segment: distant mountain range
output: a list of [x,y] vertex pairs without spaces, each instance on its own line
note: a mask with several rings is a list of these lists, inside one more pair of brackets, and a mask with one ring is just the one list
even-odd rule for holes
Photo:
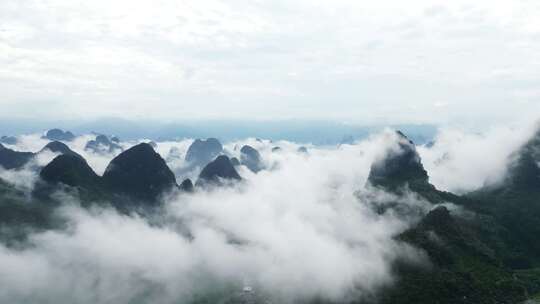
[[87,134],[93,132],[104,134],[115,134],[127,140],[143,138],[150,138],[156,140],[165,140],[183,138],[201,138],[216,137],[223,141],[227,141],[250,137],[255,137],[276,140],[287,140],[304,143],[312,143],[318,145],[324,145],[347,144],[366,137],[387,127],[401,130],[418,144],[423,144],[432,140],[436,133],[438,126],[423,124],[373,125],[367,124],[348,124],[329,121],[309,121],[295,120],[273,121],[222,121],[216,120],[198,121],[194,120],[171,123],[166,123],[151,121],[134,121],[112,118],[86,122],[74,121],[31,121],[3,119],[0,123],[0,130],[6,134],[12,135],[33,133],[49,128],[51,124],[70,130],[76,134]]

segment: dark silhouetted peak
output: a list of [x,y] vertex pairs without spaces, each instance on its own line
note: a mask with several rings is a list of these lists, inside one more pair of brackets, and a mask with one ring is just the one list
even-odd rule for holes
[[111,153],[115,151],[116,150],[122,150],[122,146],[118,145],[116,141],[111,140],[108,136],[102,134],[98,134],[94,140],[92,140],[88,141],[85,147],[85,150],[94,152],[95,153]]
[[48,143],[40,152],[46,151],[47,150],[52,152],[61,154],[77,156],[82,158],[82,156],[77,153],[73,151],[65,144],[61,142],[57,141],[53,141],[53,142]]
[[420,157],[416,150],[414,143],[407,138],[403,133],[397,130],[397,145],[394,145],[388,150],[383,158],[373,163],[368,180],[373,185],[386,187],[391,189],[402,186],[406,184],[412,185],[413,184],[418,185],[423,184],[428,185],[428,175],[421,162]]
[[275,147],[273,147],[271,151],[275,153],[277,152],[281,152],[282,150],[282,148],[277,146]]
[[75,138],[74,134],[69,131],[64,131],[60,129],[52,129],[47,131],[44,137],[50,140],[57,141],[71,141],[75,139]]
[[256,173],[263,169],[263,165],[261,159],[260,153],[254,148],[248,145],[244,145],[241,149],[240,160],[241,164],[244,165],[250,169],[251,171]]
[[223,155],[217,157],[214,161],[210,162],[201,172],[198,179],[197,184],[199,185],[208,183],[215,184],[220,184],[224,180],[241,180],[240,176],[235,169],[230,160],[227,156]]
[[39,176],[44,180],[50,183],[62,183],[71,186],[78,186],[90,189],[99,185],[100,178],[92,169],[82,157],[68,154],[64,154],[58,156],[42,169]]
[[120,141],[119,137],[115,136],[112,136],[110,140],[115,143],[120,143]]
[[305,154],[308,154],[308,149],[306,147],[302,146],[298,148],[297,151],[297,152]]
[[191,180],[191,179],[188,178],[183,181],[182,182],[179,187],[180,187],[181,190],[185,192],[189,192],[189,193],[194,191],[194,186]]
[[30,161],[34,157],[34,153],[28,152],[21,152],[12,150],[0,144],[0,166],[4,168],[9,170],[14,169],[18,169],[22,167]]
[[235,167],[240,165],[241,164],[239,160],[237,159],[239,158],[233,157],[230,160],[232,165]]
[[209,138],[206,140],[196,139],[191,145],[188,150],[186,154],[185,160],[195,165],[203,166],[207,164],[211,161],[222,152],[223,148],[222,144],[218,140],[214,138]]
[[156,153],[150,145],[146,143],[141,143],[123,152],[113,159],[106,169],[103,178],[105,183],[111,190],[129,195],[137,198],[153,200],[164,191],[169,189],[176,184],[175,176],[158,153]]
[[13,145],[17,144],[17,138],[13,136],[2,136],[0,139],[0,143],[8,144],[9,145]]

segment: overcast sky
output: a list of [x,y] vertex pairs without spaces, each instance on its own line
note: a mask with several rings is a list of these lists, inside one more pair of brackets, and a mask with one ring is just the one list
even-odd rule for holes
[[90,119],[117,116],[125,118],[170,120],[195,119],[327,119],[352,122],[418,122],[503,121],[540,112],[540,1],[460,1],[442,1],[276,0],[272,1],[204,0],[191,1],[87,0],[0,0],[0,101],[2,117]]

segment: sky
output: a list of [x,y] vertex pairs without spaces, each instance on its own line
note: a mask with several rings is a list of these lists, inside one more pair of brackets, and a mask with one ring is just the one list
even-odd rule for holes
[[178,121],[194,119],[295,120],[325,119],[353,123],[420,123],[503,122],[540,112],[540,100],[540,2],[536,1],[442,1],[276,0],[272,1],[210,0],[185,1],[99,0],[92,1],[72,0],[0,0],[0,118],[91,120],[109,116],[135,120]]

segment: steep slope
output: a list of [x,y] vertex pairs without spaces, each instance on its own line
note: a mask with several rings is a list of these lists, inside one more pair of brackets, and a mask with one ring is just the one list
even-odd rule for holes
[[396,130],[395,137],[395,144],[389,148],[384,156],[373,163],[371,167],[367,182],[368,186],[373,186],[394,193],[401,194],[409,190],[421,196],[428,201],[434,204],[449,202],[457,204],[466,204],[467,200],[451,193],[437,190],[429,181],[429,177],[427,172],[424,168],[420,157],[413,142],[406,137],[402,132]]
[[368,179],[371,184],[375,186],[381,186],[388,189],[395,189],[407,184],[413,187],[429,187],[429,178],[427,172],[422,165],[420,157],[413,142],[406,137],[402,132],[396,130],[396,147],[391,147],[387,152],[385,157],[377,161],[372,165]]
[[528,268],[533,266],[540,267],[540,244],[537,239],[540,234],[540,170],[539,166],[540,158],[540,129],[528,142],[512,155],[508,166],[506,178],[500,184],[486,187],[468,195],[468,196],[476,201],[472,206],[476,211],[491,214],[507,229],[501,234],[507,245],[504,251],[506,264],[514,268]]
[[[382,293],[382,303],[517,303],[527,298],[526,282],[516,279],[513,272],[502,264],[503,258],[500,253],[507,245],[501,235],[506,229],[496,218],[482,212],[475,213],[469,212],[466,216],[451,214],[446,207],[439,206],[423,217],[418,223],[397,238],[420,249],[428,255],[430,267],[415,267],[403,262],[396,265],[399,283]],[[430,183],[428,174],[424,168],[413,142],[400,132],[396,132],[396,144],[388,150],[385,156],[373,164],[368,179],[368,185],[399,195],[403,195],[410,191],[433,204],[450,203],[459,205],[463,208],[471,208],[475,204],[474,200],[438,190]],[[404,208],[396,208],[397,202],[387,202],[379,211],[385,212],[388,208],[398,212]]]
[[41,170],[40,177],[45,181],[51,183],[62,183],[74,187],[81,187],[89,189],[94,189],[100,187],[100,178],[92,169],[82,157],[76,155],[66,154],[58,156]]
[[156,153],[150,145],[146,143],[141,143],[123,152],[112,160],[106,169],[103,178],[105,185],[112,191],[125,194],[137,199],[148,200],[154,201],[162,193],[176,186],[176,181],[175,176],[158,153]]
[[14,169],[18,169],[22,167],[30,161],[33,156],[34,158],[34,153],[28,152],[20,152],[9,149],[0,144],[0,166],[4,168],[9,170]]
[[53,142],[48,143],[45,147],[40,150],[40,152],[49,151],[55,153],[66,155],[76,156],[77,157],[82,158],[82,156],[72,150],[65,144],[61,142],[57,141],[53,141]]

